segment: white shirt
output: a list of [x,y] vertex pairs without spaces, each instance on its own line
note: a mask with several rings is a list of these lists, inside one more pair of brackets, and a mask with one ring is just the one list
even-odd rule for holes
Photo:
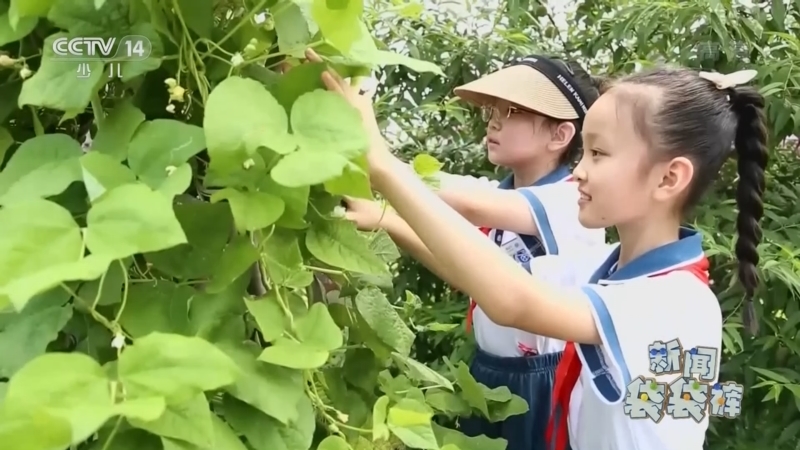
[[[577,189],[577,182],[561,181],[555,183],[516,189],[528,202],[530,211],[537,225],[538,235],[547,255],[600,255],[602,261],[608,254],[609,248],[605,242],[605,229],[585,229],[578,221],[578,199],[580,195]],[[534,335],[496,324],[477,306],[472,314],[476,341],[480,349],[494,355],[504,357],[513,357],[524,356],[532,350],[540,354],[557,352],[563,350],[564,341]],[[558,281],[558,271],[548,270],[550,280],[558,285],[564,283],[574,286],[574,271],[565,271],[565,281]],[[515,233],[503,231],[501,247],[507,249],[513,246],[514,241],[520,242],[521,238]],[[535,266],[542,257],[537,257],[530,261],[531,269]],[[488,238],[495,240],[497,230],[492,230]],[[594,262],[590,267],[596,267],[598,259],[594,257],[588,258]]]
[[[663,275],[653,276],[703,259],[700,236],[685,229],[681,240],[651,251],[629,263],[613,274],[581,288],[591,305],[596,324],[602,340],[602,345],[576,345],[583,366],[579,381],[571,395],[569,417],[570,442],[573,450],[702,450],[707,429],[712,386],[717,383],[722,340],[722,314],[717,298],[707,285],[688,271],[674,271]],[[644,393],[652,400],[665,400],[656,421],[646,416],[637,419],[632,416],[659,411],[659,405],[633,400]],[[619,253],[615,251],[597,273],[606,273],[615,264]],[[678,394],[689,395],[688,400],[707,400],[705,410],[682,399]],[[695,365],[690,361],[701,362],[704,355],[711,356],[709,366]],[[676,418],[669,414],[684,414],[686,418]],[[702,373],[690,373],[699,366]],[[699,356],[691,354],[691,349],[697,349]],[[674,368],[678,373],[664,374]]]

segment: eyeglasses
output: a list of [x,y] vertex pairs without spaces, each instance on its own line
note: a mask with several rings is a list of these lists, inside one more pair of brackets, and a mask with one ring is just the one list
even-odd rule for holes
[[494,117],[498,119],[507,119],[513,114],[523,113],[527,111],[512,106],[508,106],[501,109],[495,106],[484,105],[481,108],[482,119],[486,122],[488,122]]

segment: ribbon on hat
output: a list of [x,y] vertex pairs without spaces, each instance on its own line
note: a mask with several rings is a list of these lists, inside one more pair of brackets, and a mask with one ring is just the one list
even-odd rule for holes
[[752,70],[743,70],[727,74],[723,74],[716,72],[699,72],[700,77],[713,83],[718,89],[723,90],[747,83],[756,77],[758,71],[750,69]]

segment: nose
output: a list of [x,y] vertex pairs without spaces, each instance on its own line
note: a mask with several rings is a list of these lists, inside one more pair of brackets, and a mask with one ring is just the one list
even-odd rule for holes
[[498,131],[501,129],[501,125],[499,120],[493,115],[493,116],[488,122],[487,127],[487,131]]
[[587,179],[587,175],[584,164],[584,159],[582,158],[573,170],[572,174],[575,181],[581,182],[585,182]]

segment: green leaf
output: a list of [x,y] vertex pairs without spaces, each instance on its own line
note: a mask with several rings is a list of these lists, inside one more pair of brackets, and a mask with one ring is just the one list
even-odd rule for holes
[[408,374],[410,378],[445,388],[451,391],[455,391],[452,384],[448,379],[421,363],[407,356],[395,352],[392,355],[395,360],[398,364],[406,367],[409,372]]
[[265,269],[271,281],[278,285],[290,287],[302,288],[311,284],[313,280],[313,274],[308,270],[304,268],[304,263],[297,235],[290,231],[277,228],[262,245]]
[[278,299],[276,290],[271,290],[266,296],[255,300],[244,300],[249,312],[255,320],[265,342],[272,342],[281,337],[286,329],[286,322],[287,318]]
[[[288,131],[288,118],[285,111],[270,93],[257,81],[236,77],[230,77],[218,85],[211,93],[206,105],[203,126],[211,162],[221,174],[230,174],[245,170],[243,165],[261,147],[266,147],[280,154],[285,154],[294,150],[296,145]],[[247,98],[246,103],[240,100]]]
[[[21,310],[28,299],[39,292],[43,292],[74,275],[67,267],[75,268],[82,255],[83,242],[79,228],[68,211],[55,203],[37,199],[13,205],[0,209],[0,298],[8,294],[17,309]],[[105,266],[97,275],[105,271]]]
[[158,419],[166,410],[166,403],[164,397],[145,397],[141,398],[128,398],[115,405],[115,409],[116,413],[130,419],[145,421],[153,421]]
[[212,416],[206,396],[199,392],[187,400],[173,404],[168,404],[164,414],[155,421],[145,421],[134,419],[129,419],[131,425],[162,437],[174,439],[195,445],[201,448],[213,448],[214,440],[214,427],[212,421]]
[[15,142],[14,138],[6,128],[0,126],[0,165],[5,159],[6,153],[11,147]]
[[216,345],[235,361],[242,374],[233,385],[226,387],[226,392],[256,408],[282,424],[286,425],[298,419],[298,410],[285,406],[296,404],[305,396],[304,384],[302,373],[298,371],[261,362],[257,358],[261,350],[259,346],[252,342],[244,343],[221,343]]
[[212,31],[214,24],[214,4],[213,0],[178,0],[177,4],[180,9],[181,16],[189,28],[202,38],[212,39]]
[[24,17],[46,17],[51,7],[58,0],[10,0],[9,16],[11,19],[11,25],[14,27],[19,27],[20,19]]
[[0,204],[8,204],[12,202],[53,196],[62,193],[71,183],[81,180],[81,170],[78,158],[83,154],[79,143],[65,134],[50,134],[32,138],[23,142],[11,158],[5,168],[0,174]]
[[440,67],[435,64],[428,61],[421,60],[397,53],[383,50],[376,50],[374,54],[367,55],[367,59],[373,64],[381,67],[385,66],[400,65],[407,67],[419,73],[433,73],[441,76],[445,76]]
[[53,52],[53,42],[59,38],[70,36],[66,33],[57,33],[48,37],[43,44],[43,52],[39,69],[32,77],[24,81],[18,100],[19,107],[30,105],[64,111],[84,110],[89,103],[92,95],[96,92],[96,87],[103,77],[103,63],[99,61],[91,61],[85,62],[90,69],[88,78],[79,78],[75,61],[59,59]]
[[128,147],[128,164],[135,174],[143,181],[153,189],[157,189],[171,174],[170,170],[174,170],[202,151],[206,147],[203,129],[197,126],[183,123],[175,120],[165,119],[159,119],[142,123],[136,131]]
[[84,184],[90,200],[93,202],[102,196],[105,192],[119,186],[136,182],[136,177],[134,173],[125,166],[121,164],[111,156],[93,151],[82,156],[79,160]]
[[298,417],[287,424],[283,424],[249,406],[230,397],[226,397],[223,402],[223,414],[227,422],[237,431],[245,436],[249,444],[256,450],[284,450],[307,449],[311,448],[315,430],[315,414],[314,409],[308,397],[302,396],[293,408],[290,403],[283,406]]
[[358,292],[355,300],[356,306],[359,312],[369,326],[384,343],[403,356],[408,356],[415,337],[413,332],[408,328],[384,294],[378,288],[368,288]]
[[324,182],[325,190],[333,195],[348,196],[373,200],[374,199],[368,173],[368,168],[366,158],[360,155],[357,159],[346,166],[341,176]]
[[298,338],[304,345],[308,345],[324,351],[332,351],[339,348],[343,345],[343,337],[341,329],[337,326],[330,314],[326,305],[322,303],[315,303],[310,308],[308,313],[295,323]]
[[291,126],[300,148],[322,152],[336,152],[349,159],[365,153],[369,146],[368,136],[364,129],[360,113],[341,96],[325,90],[314,90],[299,97],[293,105],[291,113]]
[[509,401],[498,403],[494,402],[489,404],[489,413],[488,417],[491,422],[501,422],[512,416],[524,414],[530,409],[527,403],[521,396],[513,395]]
[[388,440],[390,437],[390,432],[386,424],[387,412],[390,399],[384,395],[377,399],[373,406],[373,441],[384,440]]
[[140,125],[145,119],[145,115],[137,108],[133,104],[132,100],[126,100],[115,106],[103,122],[103,126],[98,131],[92,142],[91,152],[98,152],[109,156],[118,161],[122,161],[126,159],[128,154],[128,146]]
[[312,21],[308,21],[299,4],[292,1],[286,1],[277,8],[273,8],[274,12],[273,18],[278,41],[278,47],[281,53],[290,54],[295,52],[300,53],[305,50],[312,37],[318,30],[316,24]]
[[415,156],[412,163],[412,166],[415,172],[422,177],[428,177],[437,174],[444,165],[432,156],[423,153]]
[[0,440],[10,448],[19,449],[42,449],[46,450],[66,448],[72,443],[70,423],[63,419],[40,412],[22,414],[0,409]]
[[279,338],[272,345],[263,350],[258,359],[262,361],[280,366],[296,369],[315,369],[321,367],[327,362],[329,355],[327,351],[319,349],[313,346],[298,342],[285,338]]
[[289,187],[315,185],[342,176],[345,168],[350,166],[356,171],[361,169],[349,161],[363,154],[368,150],[369,142],[359,113],[340,96],[324,90],[315,90],[300,96],[291,108],[291,124],[294,135],[300,147],[298,151],[284,156],[271,171],[272,177],[278,184]]
[[270,173],[275,182],[284,186],[292,188],[315,185],[341,176],[345,167],[350,164],[347,158],[338,153],[322,152],[302,148],[283,157],[273,168]]
[[4,355],[0,361],[0,378],[9,378],[22,367],[37,356],[44,354],[49,343],[56,339],[60,330],[65,326],[72,316],[73,311],[71,305],[65,305],[68,299],[67,292],[60,288],[42,294],[32,299],[21,312],[17,313],[12,310],[0,311],[0,355]]
[[190,302],[195,292],[190,286],[178,285],[166,280],[154,280],[149,282],[135,283],[129,287],[128,298],[123,310],[120,304],[117,312],[122,309],[120,320],[121,325],[134,339],[145,336],[153,332],[189,335],[190,331],[188,312]]
[[175,168],[169,168],[167,177],[158,184],[156,190],[169,198],[172,198],[185,192],[189,187],[191,185],[193,174],[190,164],[185,163]]
[[202,202],[191,199],[181,199],[174,207],[174,213],[187,238],[187,242],[166,250],[149,253],[145,256],[148,262],[152,263],[155,268],[173,277],[185,279],[195,279],[211,277],[218,265],[229,238],[232,226],[232,217],[228,205],[223,203],[217,204]]
[[319,450],[352,450],[352,447],[345,440],[338,436],[328,436],[321,442],[317,448]]
[[242,235],[236,235],[225,248],[220,258],[210,281],[206,286],[206,291],[212,293],[220,292],[232,283],[244,273],[248,271],[255,262],[259,260],[260,255],[258,250],[253,244],[250,237],[246,234]]
[[197,292],[193,298],[190,307],[190,324],[193,334],[212,342],[219,342],[226,339],[241,340],[246,334],[243,318],[246,309],[242,299],[245,295],[250,279],[246,274],[230,284],[223,290],[217,293],[203,292]]
[[344,53],[349,52],[353,44],[361,35],[360,21],[363,10],[363,0],[345,0],[337,2],[339,7],[332,7],[332,2],[328,0],[313,0],[312,10],[312,17],[317,24],[324,37],[335,47]]
[[113,415],[113,404],[108,380],[101,366],[88,356],[81,354],[48,353],[37,358],[27,364],[10,379],[6,396],[3,403],[4,409],[9,412],[17,412],[22,414],[39,412],[68,421],[71,425],[72,439],[71,443],[76,444],[85,440]]
[[357,231],[353,223],[345,220],[316,221],[306,235],[306,246],[314,257],[327,264],[350,271],[379,276],[388,274],[388,269],[385,263],[371,251],[367,242]]
[[451,417],[462,416],[468,416],[472,414],[472,410],[468,403],[456,394],[438,389],[430,389],[425,392],[425,399],[427,404],[433,408]]
[[112,259],[121,259],[139,253],[154,252],[188,242],[172,210],[172,203],[170,199],[154,191],[142,184],[127,184],[108,191],[89,211],[87,218],[87,229],[85,233],[86,245],[93,254],[99,254]]
[[424,404],[412,399],[402,399],[395,405],[390,408],[388,413],[387,424],[390,430],[407,446],[413,448],[429,450],[440,450],[433,431],[431,420],[434,414]]
[[245,192],[230,188],[226,188],[214,193],[211,198],[211,203],[216,203],[222,200],[227,200],[230,205],[236,227],[239,232],[260,230],[276,222],[284,212],[285,205],[282,199],[271,194],[263,192]]
[[200,338],[158,333],[153,333],[139,339],[121,354],[118,364],[118,377],[130,392],[153,394],[184,399],[203,391],[215,389],[235,383],[239,371],[235,364],[228,356],[208,342]]
[[462,396],[472,408],[479,410],[485,417],[489,417],[488,405],[481,386],[472,376],[467,365],[463,362],[459,362],[454,371],[454,375],[458,384],[462,391]]
[[0,46],[5,46],[6,44],[20,40],[32,32],[38,22],[38,17],[26,17],[19,19],[13,27],[12,25],[9,12],[4,12],[0,14]]

